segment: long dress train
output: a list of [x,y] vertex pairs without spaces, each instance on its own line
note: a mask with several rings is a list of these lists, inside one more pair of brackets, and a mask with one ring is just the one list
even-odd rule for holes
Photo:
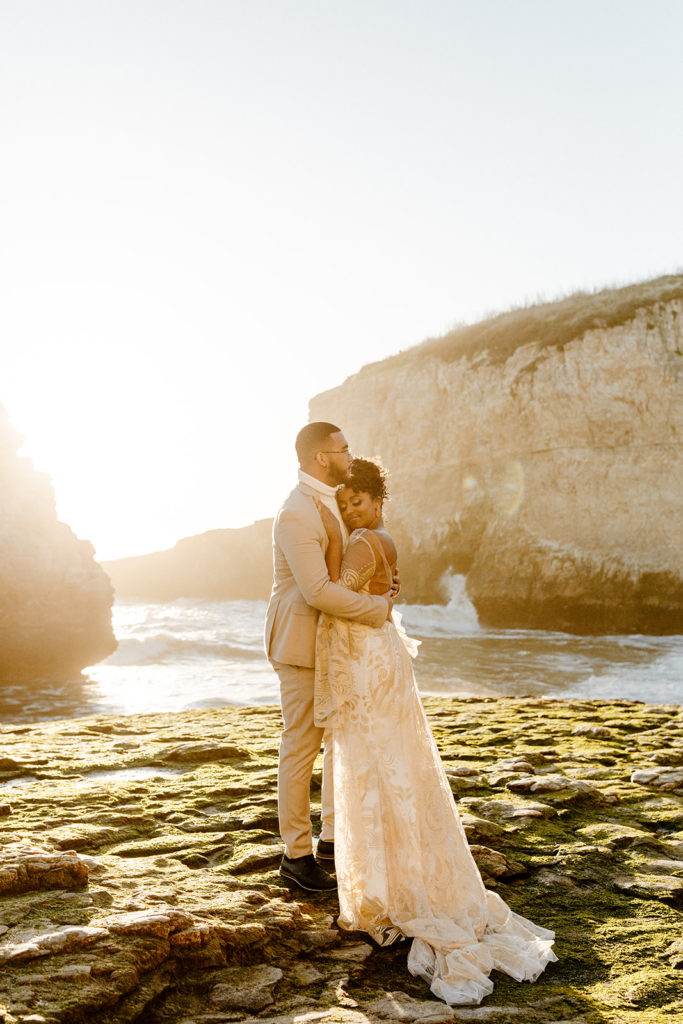
[[380,630],[322,614],[319,621],[316,654],[316,724],[333,728],[335,807],[335,850],[340,908],[339,925],[345,929],[366,931],[379,945],[387,945],[404,936],[414,937],[408,960],[409,971],[426,979],[434,994],[450,1004],[477,1003],[494,989],[488,974],[497,968],[519,981],[534,981],[549,963],[557,959],[551,948],[555,934],[512,912],[499,895],[486,889],[470,852],[449,785],[416,686],[405,634],[390,620]]

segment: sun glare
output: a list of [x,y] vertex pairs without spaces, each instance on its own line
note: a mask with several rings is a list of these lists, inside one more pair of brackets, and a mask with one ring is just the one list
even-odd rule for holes
[[[292,484],[295,474],[294,456],[269,460],[274,444],[282,443],[277,428],[280,409],[276,400],[260,415],[254,402],[252,382],[259,374],[247,359],[244,366],[229,366],[231,353],[209,355],[205,346],[188,342],[195,332],[180,318],[164,317],[134,294],[120,294],[116,303],[121,313],[104,325],[97,313],[98,299],[113,307],[111,293],[65,294],[15,325],[23,344],[15,350],[3,400],[14,426],[26,439],[21,452],[52,477],[59,516],[81,537],[92,541],[101,560],[170,547],[181,537],[213,529],[241,526],[269,515]],[[283,418],[283,434],[293,436],[307,412],[303,394]],[[267,401],[268,386],[263,384],[260,389]]]

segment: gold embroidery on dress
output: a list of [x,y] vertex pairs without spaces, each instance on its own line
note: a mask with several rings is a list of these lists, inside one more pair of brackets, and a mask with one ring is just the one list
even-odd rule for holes
[[[519,980],[534,980],[555,957],[552,949],[553,933],[512,912],[498,894],[485,889],[470,850],[417,689],[410,656],[416,650],[392,620],[377,628],[321,613],[318,626],[315,668],[315,724],[332,727],[335,806],[335,847],[341,928],[366,931],[381,945],[392,943],[404,935],[414,937],[407,968],[427,981],[435,995],[450,1003],[476,1003],[494,989],[488,975],[496,968]],[[358,530],[350,539],[341,576],[366,592],[369,588],[368,548],[376,562],[370,542]]]
[[359,591],[371,580],[375,573],[376,567],[376,561],[373,547],[364,535],[364,531],[357,530],[352,533],[340,567],[340,582],[348,589]]

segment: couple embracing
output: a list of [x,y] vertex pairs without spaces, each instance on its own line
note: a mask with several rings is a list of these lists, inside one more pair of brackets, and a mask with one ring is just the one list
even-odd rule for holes
[[[283,722],[278,779],[279,821],[285,849],[279,873],[306,891],[338,890],[341,928],[366,931],[381,946],[410,936],[409,971],[426,979],[433,993],[450,1004],[477,1003],[494,989],[488,975],[496,968],[519,980],[535,980],[555,957],[552,951],[553,933],[513,913],[499,895],[486,889],[472,857],[418,692],[410,660],[417,647],[407,638],[393,612],[393,598],[398,591],[397,552],[382,518],[387,476],[377,463],[352,458],[343,432],[332,423],[309,423],[296,438],[300,480],[277,514],[273,530],[274,582],[266,620],[266,650],[280,681]],[[320,837],[314,857],[310,811],[310,786],[313,764],[324,740]],[[321,864],[336,872],[336,880]]]

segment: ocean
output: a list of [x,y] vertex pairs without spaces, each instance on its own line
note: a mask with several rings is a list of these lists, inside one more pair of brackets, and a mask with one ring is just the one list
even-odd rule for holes
[[[65,683],[26,687],[4,687],[0,700],[0,721],[26,721],[96,714],[128,714],[178,711],[227,705],[254,705],[279,702],[277,679],[263,654],[262,639],[266,602],[254,601],[208,602],[182,598],[171,603],[118,600],[114,607],[114,627],[120,646],[106,661],[85,670],[81,678]],[[421,641],[414,667],[419,689],[424,695],[539,696],[562,698],[619,698],[657,703],[683,704],[683,636],[609,636],[583,637],[546,631],[485,629],[479,626],[476,613],[465,594],[464,577],[455,576],[449,581],[450,599],[447,605],[398,605],[407,633]]]

